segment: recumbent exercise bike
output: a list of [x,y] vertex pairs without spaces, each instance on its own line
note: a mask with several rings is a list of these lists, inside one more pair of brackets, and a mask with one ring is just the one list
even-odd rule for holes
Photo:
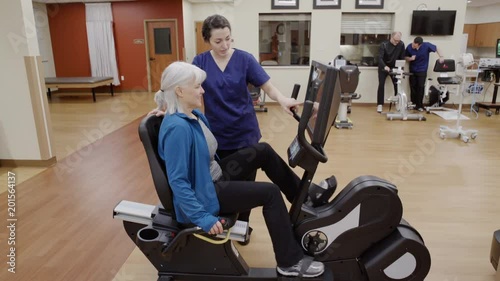
[[[362,281],[409,280],[423,281],[430,269],[430,255],[420,234],[402,218],[402,204],[397,194],[397,187],[385,180],[374,176],[360,176],[354,179],[336,196],[330,201],[334,189],[323,189],[312,182],[319,162],[325,163],[328,159],[323,148],[339,108],[341,93],[338,81],[338,70],[312,60],[305,102],[301,116],[293,115],[299,122],[297,134],[288,149],[288,162],[293,167],[299,166],[304,169],[299,192],[292,204],[289,212],[296,237],[305,252],[325,264],[325,274],[308,280]],[[163,117],[146,116],[139,125],[139,134],[145,148],[154,182],[161,204],[155,206],[126,201],[122,201],[114,208],[113,218],[123,220],[124,227],[128,235],[158,271],[158,280],[299,280],[301,277],[287,277],[279,275],[275,268],[250,268],[230,240],[217,244],[208,243],[194,236],[203,232],[199,227],[186,227],[176,222],[172,199],[172,192],[169,187],[164,165],[157,152],[158,134]],[[300,86],[295,84],[293,96],[297,96]],[[308,132],[310,141],[305,137]],[[305,204],[312,200],[313,204]]]

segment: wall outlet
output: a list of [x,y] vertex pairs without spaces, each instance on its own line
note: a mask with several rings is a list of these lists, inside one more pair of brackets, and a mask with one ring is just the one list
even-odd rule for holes
[[122,82],[123,80],[124,82],[125,78],[122,74],[121,79]]

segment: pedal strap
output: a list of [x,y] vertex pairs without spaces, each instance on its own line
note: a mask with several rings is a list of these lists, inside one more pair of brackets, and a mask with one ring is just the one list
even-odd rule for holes
[[311,264],[313,260],[313,257],[307,256],[305,256],[302,260],[299,276],[297,277],[302,278]]

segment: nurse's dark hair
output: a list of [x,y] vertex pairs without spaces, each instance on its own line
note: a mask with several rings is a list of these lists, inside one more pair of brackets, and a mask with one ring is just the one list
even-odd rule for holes
[[222,29],[227,27],[231,31],[231,27],[229,22],[225,17],[221,15],[216,14],[211,16],[210,16],[205,19],[202,26],[202,35],[205,42],[209,42],[209,40],[211,36],[211,31],[214,29]]

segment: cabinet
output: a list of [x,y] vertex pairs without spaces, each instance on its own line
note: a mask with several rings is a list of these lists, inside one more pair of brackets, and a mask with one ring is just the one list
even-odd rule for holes
[[496,45],[497,39],[500,38],[500,22],[494,22],[496,23],[491,23],[477,24],[476,26],[474,46],[477,47],[495,47]]
[[464,27],[463,33],[468,34],[468,36],[467,47],[471,47],[475,46],[476,28],[477,25],[475,24],[465,24]]

